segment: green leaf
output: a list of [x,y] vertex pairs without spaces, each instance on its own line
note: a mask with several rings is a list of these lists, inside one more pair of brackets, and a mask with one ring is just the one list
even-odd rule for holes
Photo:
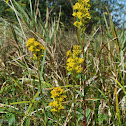
[[26,126],[30,126],[30,120],[32,119],[28,118],[27,119],[25,125]]
[[79,79],[80,77],[81,79],[81,74],[79,74],[75,77]]
[[86,113],[86,117],[87,123],[90,117],[91,111],[89,108],[88,108],[87,108]]
[[6,118],[8,121],[9,126],[10,126],[15,123],[15,115],[11,113],[7,113],[6,116]]
[[81,92],[77,90],[76,91],[82,98],[83,96],[82,92]]

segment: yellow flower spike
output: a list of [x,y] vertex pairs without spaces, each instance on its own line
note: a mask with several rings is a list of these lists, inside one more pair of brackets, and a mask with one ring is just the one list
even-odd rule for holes
[[62,110],[64,108],[62,104],[62,103],[66,97],[66,95],[62,95],[65,93],[65,90],[60,87],[56,87],[52,89],[54,90],[51,91],[51,98],[53,98],[53,102],[50,102],[49,105],[52,109],[49,111],[54,112],[60,112],[60,110]]
[[67,71],[71,72],[72,73],[81,73],[82,69],[81,64],[85,61],[83,59],[79,57],[82,52],[82,49],[81,51],[80,46],[76,45],[74,45],[73,48],[72,52],[70,49],[69,52],[70,53],[72,54],[70,55],[68,55],[67,64],[66,62],[67,68],[66,66]]
[[73,12],[73,14],[71,14],[75,17],[78,17],[79,21],[75,21],[74,24],[74,25],[80,29],[80,28],[84,27],[87,19],[89,19],[90,21],[91,17],[89,13],[90,6],[89,2],[88,4],[89,0],[78,0],[77,4],[76,2],[74,6],[73,4],[73,10],[76,10],[78,12]]
[[33,58],[31,59],[36,60],[40,60],[43,56],[42,52],[43,54],[43,50],[45,50],[45,47],[43,45],[36,41],[35,40],[34,38],[29,38],[27,42],[26,46],[28,46],[30,51],[33,53]]

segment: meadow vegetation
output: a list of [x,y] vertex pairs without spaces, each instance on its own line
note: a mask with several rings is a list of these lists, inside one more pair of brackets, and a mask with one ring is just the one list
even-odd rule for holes
[[60,21],[61,11],[58,15],[51,17],[48,5],[46,8],[46,16],[44,21],[39,14],[39,8],[32,10],[32,4],[30,4],[30,12],[26,11],[19,3],[14,0],[4,1],[14,13],[16,20],[0,17],[0,73],[0,126],[79,126],[126,126],[126,32],[125,27],[119,28],[114,26],[113,20],[109,11],[103,12],[103,25],[93,25],[90,34],[86,33],[86,27],[91,20],[90,9],[90,4],[89,0],[78,0],[73,6],[73,18],[74,30],[70,29],[66,30]]

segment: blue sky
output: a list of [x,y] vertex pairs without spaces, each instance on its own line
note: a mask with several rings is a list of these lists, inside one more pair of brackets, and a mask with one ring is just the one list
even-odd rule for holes
[[[117,1],[114,6],[114,9],[118,9],[119,5],[118,7],[118,4],[123,4],[124,6],[124,8],[112,13],[112,15],[115,21],[116,19],[116,18],[122,20],[120,22],[120,26],[122,26],[125,22],[125,28],[126,26],[126,0],[117,0]],[[115,15],[116,14],[119,16],[115,18],[114,14]]]

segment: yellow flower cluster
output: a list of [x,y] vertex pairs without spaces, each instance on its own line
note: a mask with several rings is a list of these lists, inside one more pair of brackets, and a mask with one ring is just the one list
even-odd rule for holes
[[35,40],[34,38],[29,38],[27,42],[27,45],[25,46],[29,47],[29,49],[33,54],[33,58],[34,60],[38,60],[44,56],[42,55],[44,50],[45,50],[45,47],[43,45],[36,41]]
[[55,87],[51,92],[51,98],[53,98],[53,102],[50,102],[49,106],[52,107],[51,111],[54,112],[60,112],[60,110],[62,110],[64,108],[62,104],[62,103],[66,97],[66,95],[64,95],[65,91],[65,90],[59,87]]
[[67,64],[67,68],[66,68],[69,72],[74,73],[74,72],[77,73],[81,73],[82,69],[81,65],[84,61],[85,60],[79,57],[82,52],[82,49],[81,51],[80,46],[76,45],[74,45],[72,51],[71,50],[67,51],[67,55],[68,57],[67,62],[66,66]]
[[74,11],[72,15],[75,17],[78,17],[79,21],[75,21],[74,24],[75,26],[79,28],[84,27],[84,25],[87,21],[85,20],[89,19],[90,21],[91,17],[89,12],[90,6],[90,4],[88,2],[91,0],[78,0],[77,4],[76,2],[75,5],[74,4],[73,8]]

